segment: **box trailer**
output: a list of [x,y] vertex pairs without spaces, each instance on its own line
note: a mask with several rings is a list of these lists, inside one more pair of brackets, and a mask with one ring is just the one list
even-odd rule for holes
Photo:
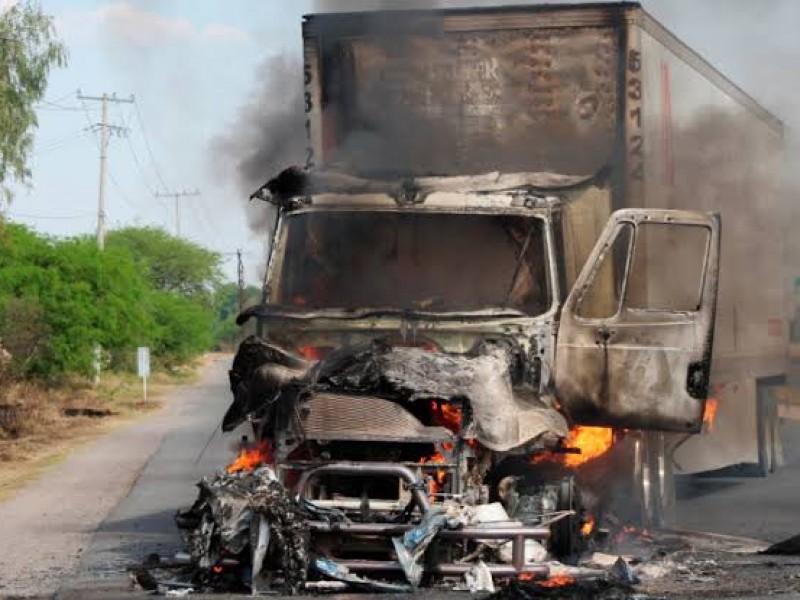
[[[722,218],[721,266],[711,379],[711,408],[703,436],[658,435],[665,457],[655,462],[682,474],[734,467],[766,474],[780,461],[776,409],[769,389],[784,382],[788,352],[788,280],[786,249],[788,197],[781,189],[782,123],[647,13],[638,3],[523,6],[469,9],[311,15],[303,26],[308,144],[307,168],[333,168],[364,177],[460,176],[492,172],[537,172],[582,177],[582,185],[564,186],[556,192],[566,203],[561,221],[563,246],[559,269],[562,293],[571,288],[612,211],[623,208],[691,209],[718,212]],[[698,267],[683,259],[691,252],[692,240],[672,240],[669,253],[654,244],[645,261],[663,264],[635,282],[636,296],[653,304],[675,298],[684,281],[695,281]],[[621,268],[607,274],[607,286],[613,286]]]

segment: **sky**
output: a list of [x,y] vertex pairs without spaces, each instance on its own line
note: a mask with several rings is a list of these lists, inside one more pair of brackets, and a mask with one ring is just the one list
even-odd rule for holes
[[111,137],[108,150],[107,212],[110,229],[130,225],[156,225],[175,231],[174,201],[154,194],[198,190],[201,196],[181,198],[181,235],[224,254],[226,276],[235,278],[235,249],[244,248],[249,282],[257,282],[266,241],[249,232],[238,188],[217,173],[210,141],[224,134],[255,87],[256,66],[270,54],[301,53],[300,19],[311,8],[311,2],[170,0],[145,1],[42,0],[43,11],[55,16],[57,29],[70,51],[68,68],[53,70],[44,102],[39,107],[39,126],[32,163],[32,188],[18,187],[9,211],[10,218],[45,233],[63,236],[95,232],[98,198],[99,164],[98,137],[88,129],[101,120],[101,102],[77,100],[77,90],[90,97],[116,93],[120,99],[135,96],[136,104],[109,104],[109,123],[127,128],[126,135]]
[[[226,277],[236,278],[235,250],[244,249],[247,281],[256,284],[263,267],[265,238],[249,229],[247,211],[264,210],[258,206],[247,208],[234,177],[217,163],[221,157],[212,150],[214,140],[229,134],[242,108],[258,96],[260,66],[274,56],[300,57],[302,15],[316,9],[312,0],[40,0],[44,11],[55,16],[58,32],[69,48],[69,66],[53,71],[45,99],[39,106],[39,126],[32,163],[33,176],[31,189],[19,187],[7,213],[12,221],[24,223],[43,233],[64,236],[93,233],[96,226],[99,167],[97,138],[90,127],[100,121],[100,102],[78,100],[77,91],[89,96],[114,93],[123,100],[135,95],[136,104],[110,104],[110,123],[126,128],[126,134],[110,138],[106,203],[109,228],[151,224],[175,231],[174,201],[155,194],[198,190],[200,195],[180,199],[182,236],[224,254]],[[793,66],[800,57],[800,38],[795,37],[795,25],[800,22],[800,2],[789,0],[653,0],[642,3],[655,17],[792,126],[800,121],[795,113],[798,84]],[[345,8],[368,3],[349,0]],[[327,0],[326,7],[336,6],[336,0]]]

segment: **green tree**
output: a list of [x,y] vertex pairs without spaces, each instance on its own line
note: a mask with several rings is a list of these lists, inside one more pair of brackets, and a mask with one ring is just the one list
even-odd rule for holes
[[26,373],[31,363],[41,356],[41,350],[47,346],[50,334],[50,330],[46,323],[44,310],[37,298],[31,297],[20,298],[14,297],[1,298],[0,305],[0,355],[3,349],[11,354],[10,364],[3,368],[4,359],[0,356],[0,383],[4,374],[17,377]]
[[212,345],[213,313],[209,308],[184,296],[172,293],[156,291],[149,298],[157,328],[153,346],[153,352],[163,366],[169,369],[184,363],[193,357],[210,349]]
[[10,202],[13,182],[28,184],[32,175],[29,166],[30,153],[33,146],[33,131],[38,125],[35,104],[43,98],[51,68],[66,66],[67,52],[63,43],[57,38],[52,17],[43,13],[38,3],[29,0],[16,3],[0,16],[0,195]]
[[173,236],[161,229],[150,227],[131,227],[109,232],[106,248],[126,251],[137,261],[144,276],[149,280],[151,290],[145,302],[156,324],[155,334],[151,343],[154,355],[165,367],[170,368],[185,362],[192,357],[211,348],[215,335],[215,290],[221,283],[220,255],[184,239]]
[[[239,312],[239,291],[236,283],[224,283],[217,286],[214,296],[215,300],[214,305],[215,309],[214,342],[215,349],[224,350],[232,349],[240,337],[240,329],[236,322],[236,318]],[[261,291],[258,287],[250,285],[245,290],[245,306],[250,306],[259,302],[261,297]]]
[[214,288],[221,281],[220,262],[220,255],[191,242],[171,235],[162,229],[150,227],[138,228],[131,227],[109,232],[107,239],[107,248],[123,248],[130,252],[141,264],[155,289],[166,292],[179,294],[211,304],[211,296]]
[[[22,226],[10,224],[0,234],[0,337],[15,356],[14,373],[30,376],[52,377],[68,372],[89,375],[92,371],[94,345],[100,343],[112,370],[133,368],[136,345],[152,347],[156,364],[172,368],[209,349],[213,340],[215,318],[219,311],[214,303],[219,268],[214,254],[187,242],[153,231],[127,230],[110,234],[116,241],[100,252],[90,236],[61,240],[39,235]],[[126,242],[143,239],[151,243],[137,245]],[[166,267],[160,261],[173,260]]]
[[[92,239],[85,237],[60,241],[40,236],[18,225],[8,225],[0,244],[0,329],[7,338],[20,340],[20,345],[41,330],[48,333],[36,341],[35,355],[25,356],[25,373],[51,377],[67,371],[89,375],[92,369],[92,348],[99,342],[108,352],[113,366],[121,366],[137,345],[151,343],[157,336],[158,331],[149,302],[150,284],[135,261],[126,250],[113,249],[100,253]],[[26,322],[24,318],[37,319],[39,323]]]

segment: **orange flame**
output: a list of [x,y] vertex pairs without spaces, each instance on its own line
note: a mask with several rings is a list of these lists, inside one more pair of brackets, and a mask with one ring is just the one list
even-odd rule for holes
[[431,408],[434,424],[445,427],[454,433],[458,433],[461,429],[463,421],[463,412],[461,408],[454,404],[434,401],[431,401]]
[[718,399],[710,398],[706,400],[703,417],[703,421],[704,425],[708,431],[713,431],[714,423],[719,406]]
[[564,586],[569,585],[575,583],[575,579],[568,575],[561,574],[557,574],[550,577],[546,580],[538,583],[541,587],[552,588]]
[[[434,425],[445,427],[455,434],[459,434],[463,426],[463,409],[457,405],[449,403],[439,402],[432,399],[431,404],[432,421]],[[479,445],[476,439],[465,439],[466,445],[476,451]],[[454,445],[446,441],[443,445],[445,450],[449,451],[453,449]]]
[[[434,476],[428,481],[428,492],[430,497],[433,498],[439,491],[446,481],[447,473],[446,469],[438,469],[434,472]],[[446,461],[445,457],[437,450],[432,456],[420,459],[420,464],[430,464],[445,463]]]
[[589,536],[595,530],[596,521],[593,515],[588,515],[587,519],[583,524],[581,528],[581,532],[584,537]]
[[234,462],[229,465],[226,469],[228,473],[235,473],[243,471],[251,471],[262,464],[268,464],[273,462],[272,446],[271,442],[265,440],[260,442],[254,447],[243,447],[241,451]]
[[613,431],[611,428],[597,427],[585,427],[579,426],[572,430],[567,441],[567,446],[579,448],[582,452],[579,454],[568,454],[564,455],[564,465],[573,469],[602,455],[610,449],[613,443]]
[[[430,464],[445,463],[446,461],[445,457],[438,451],[429,457],[423,458],[419,461],[423,464]],[[439,483],[443,483],[446,476],[446,470],[436,470],[436,478]]]
[[614,536],[614,542],[621,543],[632,538],[638,538],[645,541],[652,541],[652,535],[648,529],[638,529],[637,527],[627,524],[629,525],[623,525],[621,530]]
[[571,430],[569,436],[564,442],[565,447],[579,449],[580,453],[559,454],[549,452],[532,456],[530,460],[530,464],[538,464],[545,461],[554,462],[560,462],[568,468],[576,468],[605,454],[612,447],[614,440],[614,434],[612,428],[579,426]]
[[317,346],[311,345],[304,345],[297,348],[297,352],[305,359],[311,361],[320,361],[328,354],[331,349],[330,347]]
[[[574,583],[575,579],[568,575],[562,574],[551,575],[547,580],[537,580],[535,584],[542,587],[551,588],[560,587]],[[532,581],[537,579],[537,575],[530,573],[520,573],[518,577],[518,581]]]

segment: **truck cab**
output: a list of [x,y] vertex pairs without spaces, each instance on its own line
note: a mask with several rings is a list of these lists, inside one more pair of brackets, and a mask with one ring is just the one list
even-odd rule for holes
[[[449,531],[434,575],[464,574],[463,556],[480,540],[513,540],[513,548],[503,564],[490,564],[492,574],[535,574],[542,562],[529,562],[526,539],[540,539],[558,559],[573,556],[610,510],[620,523],[665,524],[674,501],[673,476],[751,466],[764,475],[779,462],[777,419],[769,390],[784,379],[787,353],[784,253],[790,202],[779,186],[784,125],[635,3],[625,2],[308,15],[303,24],[305,167],[284,171],[255,194],[276,210],[262,305],[243,312],[241,321],[257,322],[259,334],[243,342],[230,373],[234,398],[223,428],[251,421],[286,487],[321,510],[340,511],[350,522],[310,523],[319,551],[358,571],[394,570],[402,552],[393,553],[383,537],[424,526],[428,517],[450,505],[503,512],[505,525]],[[720,213],[730,234],[720,244]],[[765,231],[753,253],[755,224]],[[370,548],[368,564],[351,552]]]
[[[387,181],[344,179],[294,170],[307,194],[281,190],[280,176],[261,192],[280,212],[272,239],[263,304],[244,313],[242,319],[255,318],[261,331],[258,340],[243,344],[231,377],[237,399],[226,417],[228,430],[249,417],[260,440],[268,440],[282,483],[317,505],[385,522],[415,503],[422,511],[441,504],[498,502],[523,526],[541,528],[549,511],[573,512],[546,533],[554,553],[562,558],[576,552],[591,516],[580,499],[580,485],[597,486],[597,478],[622,482],[639,498],[637,509],[650,524],[663,515],[668,485],[655,481],[665,462],[649,432],[697,433],[702,427],[711,356],[720,229],[718,217],[703,212],[629,209],[614,213],[575,283],[567,290],[564,264],[565,189],[589,185],[586,181],[522,174]],[[689,281],[670,291],[676,304],[643,304],[642,287],[654,279],[649,270],[674,279],[654,257],[677,250]],[[607,442],[601,450],[571,446],[576,429],[589,426],[607,432]],[[243,357],[260,344],[262,360],[254,365]],[[248,404],[255,389],[261,403]],[[412,494],[422,484],[426,494]]]

